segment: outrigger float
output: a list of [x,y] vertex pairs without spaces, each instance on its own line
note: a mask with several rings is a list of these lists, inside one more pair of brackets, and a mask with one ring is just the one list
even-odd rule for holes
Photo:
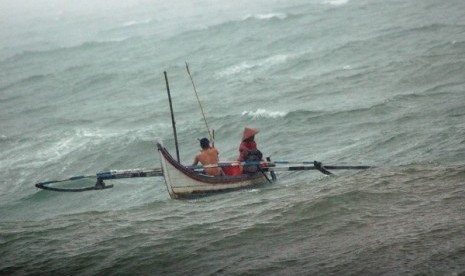
[[[361,170],[373,168],[373,166],[342,166],[324,165],[320,162],[316,161],[299,161],[295,162],[287,161],[272,161],[267,157],[267,161],[257,162],[242,162],[230,161],[220,162],[217,166],[222,168],[225,173],[223,176],[212,176],[204,174],[205,167],[201,166],[186,166],[181,163],[179,157],[179,151],[173,110],[167,75],[164,71],[170,107],[176,150],[177,159],[175,159],[161,143],[157,143],[157,149],[160,156],[161,168],[118,170],[114,170],[98,173],[95,175],[86,175],[74,176],[66,179],[41,182],[34,184],[38,188],[52,191],[67,192],[79,192],[112,188],[113,184],[107,185],[103,180],[110,180],[127,178],[150,177],[163,177],[169,194],[172,199],[176,199],[197,197],[222,192],[254,187],[260,185],[273,182],[277,180],[275,172],[280,171],[295,171],[316,170],[327,175],[331,175],[330,170]],[[95,185],[81,188],[74,188],[51,186],[51,184],[67,182],[74,182],[83,179],[96,179]],[[240,166],[256,166],[260,169],[254,173],[241,173]],[[194,87],[195,92],[198,97],[187,63],[186,67]],[[205,119],[205,124],[208,126]]]

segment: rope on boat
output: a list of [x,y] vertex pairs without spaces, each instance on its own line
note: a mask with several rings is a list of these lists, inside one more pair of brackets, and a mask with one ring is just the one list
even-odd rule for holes
[[196,97],[202,113],[206,128],[210,138],[210,140],[212,143],[213,146],[214,144],[214,136],[211,132],[207,121],[206,118],[205,113],[200,100],[195,84],[189,69],[188,63],[186,61],[186,69],[191,81],[195,94]]
[[[86,175],[74,176],[66,179],[58,180],[54,180],[36,183],[35,186],[38,188],[46,190],[64,192],[80,192],[94,190],[99,190],[111,188],[114,186],[112,184],[108,185],[103,182],[103,180],[112,179],[132,178],[137,177],[148,177],[163,176],[162,168],[154,168],[152,169],[142,169],[120,170],[113,170],[104,172],[100,172],[95,175]],[[48,185],[63,182],[69,182],[76,181],[83,179],[96,179],[95,185],[86,187],[78,188],[69,188],[53,187]]]

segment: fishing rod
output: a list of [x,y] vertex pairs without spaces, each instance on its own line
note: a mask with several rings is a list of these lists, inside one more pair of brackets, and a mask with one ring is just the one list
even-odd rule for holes
[[189,67],[187,61],[186,63],[186,69],[190,78],[195,94],[199,105],[202,113],[205,124],[206,127],[210,138],[210,141],[212,141],[212,145],[214,145],[214,137],[213,137],[207,122],[204,110],[199,98],[194,81],[190,72]]

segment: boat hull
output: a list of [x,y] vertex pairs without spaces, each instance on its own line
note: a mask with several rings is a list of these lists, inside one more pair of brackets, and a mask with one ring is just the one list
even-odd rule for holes
[[175,199],[182,198],[191,198],[216,193],[252,187],[265,183],[267,180],[265,173],[259,172],[255,174],[244,174],[229,176],[210,176],[202,174],[185,167],[175,160],[161,144],[157,144],[158,150],[159,151],[161,164],[166,185],[171,198]]

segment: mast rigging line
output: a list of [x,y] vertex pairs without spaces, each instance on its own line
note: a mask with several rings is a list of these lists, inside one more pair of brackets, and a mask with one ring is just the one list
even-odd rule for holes
[[214,137],[213,137],[207,122],[204,110],[199,98],[195,84],[189,69],[188,63],[186,61],[186,69],[190,78],[192,84],[197,100],[200,107],[203,118],[210,138],[210,141],[212,142],[212,146],[214,143]]

